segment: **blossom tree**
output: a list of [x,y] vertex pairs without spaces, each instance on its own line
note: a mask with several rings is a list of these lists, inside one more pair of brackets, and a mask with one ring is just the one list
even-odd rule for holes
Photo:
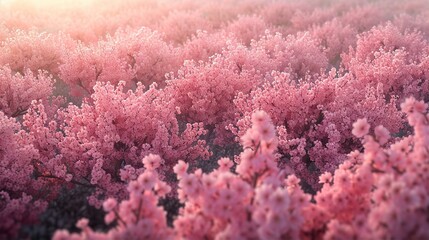
[[48,187],[50,182],[33,178],[34,169],[32,164],[34,159],[38,159],[38,152],[32,145],[26,133],[22,131],[20,125],[15,119],[8,117],[0,110],[0,207],[0,217],[2,220],[0,223],[0,238],[6,239],[7,238],[16,237],[17,232],[22,224],[27,224],[36,222],[38,217],[44,210],[47,204],[45,196],[49,195]]
[[125,60],[128,66],[130,66],[135,74],[134,78],[132,80],[136,82],[141,82],[147,86],[155,82],[162,88],[165,84],[166,74],[172,72],[176,72],[178,68],[182,65],[183,61],[180,57],[180,50],[165,41],[161,33],[145,28],[141,28],[136,30],[118,30],[113,37],[109,37],[107,40],[111,46],[115,49],[118,58]]
[[[333,172],[340,163],[345,160],[345,155],[352,150],[359,148],[360,144],[350,133],[352,123],[360,117],[367,116],[371,123],[384,124],[392,132],[398,132],[401,128],[403,121],[402,115],[396,108],[396,102],[394,98],[387,105],[379,87],[375,89],[361,85],[354,79],[347,75],[340,78],[335,78],[336,71],[331,71],[329,75],[321,77],[313,83],[306,81],[301,81],[297,83],[291,75],[286,73],[273,73],[270,78],[266,79],[262,88],[258,88],[247,94],[240,94],[235,100],[237,111],[235,123],[227,126],[236,136],[242,137],[251,122],[250,117],[254,109],[261,109],[269,113],[278,129],[279,135],[279,149],[283,156],[281,163],[290,171],[295,173],[314,189],[318,188],[317,178],[319,174],[325,171]],[[368,109],[379,109],[371,113]],[[385,114],[381,118],[380,111]],[[387,120],[384,116],[390,116]]]
[[244,16],[239,16],[237,20],[228,25],[226,31],[232,33],[238,39],[243,42],[244,45],[250,45],[252,40],[258,40],[263,34],[267,28],[266,24],[262,18],[257,16],[246,16],[242,15]]
[[[244,48],[239,45],[235,50],[227,51],[228,56],[224,56],[219,54],[212,56],[209,63],[187,61],[174,78],[168,81],[166,91],[171,93],[180,109],[182,116],[188,121],[195,121],[204,123],[208,128],[215,131],[216,137],[215,142],[220,143],[231,137],[225,130],[225,127],[233,117],[234,112],[233,105],[233,100],[238,92],[247,92],[257,85],[261,75],[255,70],[256,65],[252,65],[253,62],[258,62],[254,55]],[[264,63],[260,64],[263,68]],[[263,51],[261,56],[264,57]]]
[[363,34],[358,38],[356,49],[351,49],[349,54],[343,55],[345,68],[359,80],[366,84],[371,84],[376,85],[381,82],[383,88],[383,92],[388,96],[393,94],[398,95],[400,101],[411,95],[418,97],[423,97],[428,91],[428,84],[425,80],[424,74],[427,70],[424,64],[427,53],[429,48],[421,33],[404,31],[404,33],[390,23],[385,26],[375,27],[370,31]]
[[[129,195],[129,199],[121,201],[119,204],[115,198],[109,198],[103,204],[103,208],[107,213],[105,220],[108,224],[114,222],[117,226],[106,233],[102,233],[94,232],[88,225],[88,219],[82,219],[75,225],[82,230],[82,234],[72,234],[65,230],[61,230],[56,232],[53,237],[54,240],[69,239],[86,239],[90,238],[103,239],[122,239],[130,237],[137,237],[145,239],[173,239],[173,231],[167,226],[166,217],[166,213],[163,208],[158,206],[158,200],[164,197],[171,189],[168,184],[160,179],[156,170],[161,164],[161,160],[160,156],[150,155],[143,159],[142,163],[147,167],[135,180],[130,182],[127,188]],[[147,165],[149,161],[152,165]]]
[[112,45],[108,42],[97,42],[99,43],[87,46],[81,43],[71,51],[65,51],[62,56],[63,64],[60,65],[59,70],[59,78],[63,81],[70,87],[71,95],[89,95],[94,92],[93,88],[97,82],[106,82],[117,83],[120,81],[125,81],[129,83],[134,78],[135,74],[132,68],[127,63],[125,60],[120,58]]
[[64,51],[69,51],[75,47],[75,42],[69,37],[64,34],[55,34],[41,33],[34,31],[25,32],[25,31],[17,30],[1,43],[0,50],[2,53],[0,57],[0,65],[8,65],[14,73],[15,72],[25,73],[26,69],[30,69],[33,73],[37,73],[40,70],[45,70],[52,74],[57,75],[59,70],[58,70],[61,60],[61,53]]
[[175,43],[183,43],[199,30],[211,31],[211,26],[210,22],[205,19],[199,12],[193,11],[172,11],[167,17],[160,22],[160,26],[157,28],[164,34],[167,41],[171,41]]
[[326,49],[326,56],[331,64],[335,66],[340,64],[340,55],[345,52],[347,52],[350,46],[354,46],[356,42],[356,38],[357,32],[354,28],[349,25],[344,25],[337,19],[333,19],[332,21],[326,22],[322,25],[313,27],[311,31],[312,35],[321,40],[322,44]]
[[178,217],[174,222],[174,231],[166,226],[165,219],[165,213],[162,208],[156,206],[157,199],[164,196],[170,189],[167,184],[159,180],[156,170],[160,163],[160,157],[149,155],[143,159],[143,163],[152,162],[140,176],[129,184],[128,189],[130,197],[118,204],[115,199],[108,199],[102,204],[107,213],[105,220],[109,223],[115,220],[118,226],[105,234],[93,232],[88,226],[88,221],[84,219],[79,221],[76,225],[83,231],[78,235],[63,230],[55,232],[54,239],[84,239],[90,237],[97,237],[101,239],[116,237],[123,237],[129,234],[135,234],[139,236],[172,238],[173,236],[192,239],[211,238],[261,238],[280,239],[285,238],[298,239],[304,219],[301,214],[310,206],[310,196],[304,193],[299,186],[299,179],[292,175],[285,179],[283,172],[277,169],[275,152],[277,141],[274,128],[269,117],[265,112],[257,111],[252,116],[253,125],[242,139],[245,150],[240,157],[240,162],[236,168],[236,174],[230,170],[235,163],[227,158],[222,158],[218,161],[219,167],[207,175],[200,170],[188,174],[188,164],[180,160],[174,169],[179,181],[178,197],[185,205]]
[[23,74],[14,72],[9,66],[0,67],[0,110],[8,116],[17,117],[25,114],[30,105],[33,100],[46,99],[52,94],[54,81],[51,76],[44,72],[39,70],[37,75],[28,69]]
[[124,188],[123,184],[136,178],[142,166],[141,159],[150,153],[159,154],[165,161],[159,169],[161,176],[168,178],[168,174],[172,172],[172,168],[178,159],[183,159],[190,163],[199,159],[207,159],[211,154],[205,146],[205,141],[200,139],[206,132],[200,123],[189,123],[180,127],[175,114],[180,110],[175,108],[174,101],[170,96],[155,88],[154,84],[148,90],[140,83],[135,91],[123,91],[125,82],[121,82],[117,87],[109,83],[105,84],[99,83],[94,87],[95,92],[88,101],[83,103],[81,107],[70,105],[58,112],[58,117],[62,123],[59,127],[64,134],[58,143],[59,150],[67,168],[67,174],[71,174],[73,179],[95,188],[94,196],[90,198],[90,202],[98,206],[98,198],[105,194],[113,196],[117,195],[121,198]]
[[414,130],[414,134],[394,141],[392,144],[388,144],[391,137],[389,131],[381,125],[371,128],[366,119],[359,119],[353,125],[353,134],[362,140],[364,148],[363,152],[355,151],[350,153],[347,160],[335,171],[334,175],[327,173],[321,175],[320,180],[324,187],[315,196],[316,204],[314,208],[315,218],[307,224],[314,231],[318,229],[327,228],[324,237],[328,239],[334,239],[338,237],[373,238],[419,238],[423,239],[429,237],[427,214],[428,179],[427,168],[428,154],[427,150],[428,136],[428,127],[427,104],[409,97],[401,106],[402,110],[408,115],[408,121]]
[[253,44],[253,48],[260,48],[264,49],[270,58],[274,61],[271,65],[271,69],[266,73],[271,73],[271,70],[287,72],[293,74],[297,79],[306,77],[306,75],[318,75],[321,73],[325,72],[328,65],[328,59],[323,48],[322,48],[318,39],[311,36],[309,32],[300,32],[295,35],[289,35],[285,37],[280,33],[273,34],[268,31],[261,39]]

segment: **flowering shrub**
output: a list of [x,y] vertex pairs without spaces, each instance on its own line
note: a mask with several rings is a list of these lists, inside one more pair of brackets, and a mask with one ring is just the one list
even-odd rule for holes
[[245,49],[241,49],[239,44],[236,52],[232,52],[230,56],[215,55],[211,58],[209,63],[199,63],[187,61],[184,65],[178,72],[178,76],[173,79],[168,81],[166,91],[171,93],[180,109],[180,113],[189,121],[196,121],[204,123],[210,129],[215,129],[216,133],[217,142],[221,143],[228,137],[225,131],[225,125],[231,120],[234,113],[234,108],[228,108],[238,92],[249,92],[253,86],[257,85],[260,75],[254,69],[249,69],[256,59],[249,59],[250,53]]
[[349,154],[347,160],[339,166],[333,175],[326,173],[319,178],[324,187],[315,195],[316,205],[314,209],[316,217],[311,223],[311,228],[316,229],[326,228],[325,238],[334,239],[338,237],[377,238],[427,238],[429,234],[427,227],[429,223],[426,218],[428,189],[427,182],[427,166],[428,154],[426,146],[428,139],[427,132],[429,128],[427,110],[427,104],[409,97],[401,106],[403,112],[407,113],[409,124],[414,128],[414,134],[395,141],[389,145],[390,135],[389,131],[382,126],[378,126],[372,129],[366,119],[359,119],[353,125],[353,134],[362,140],[364,148],[362,152],[354,151]]
[[0,98],[0,110],[8,116],[17,117],[25,114],[30,105],[33,100],[45,99],[52,94],[54,79],[45,72],[39,71],[37,75],[31,72],[32,71],[27,68],[24,74],[14,73],[9,66],[0,67],[0,89],[1,93]]
[[425,0],[349,0],[277,1],[255,0],[174,0],[66,0],[62,1],[0,0],[0,174],[0,239],[219,239],[428,239],[428,152],[429,52],[429,6]]
[[252,116],[252,128],[248,129],[241,139],[244,149],[236,163],[227,158],[218,159],[218,168],[209,173],[204,173],[199,169],[189,174],[189,165],[183,161],[179,161],[174,170],[179,180],[178,198],[184,205],[173,225],[173,229],[166,226],[165,211],[157,205],[157,201],[172,189],[164,182],[159,180],[156,170],[161,165],[161,157],[154,155],[149,155],[142,160],[147,169],[128,185],[129,199],[118,204],[116,200],[111,198],[102,203],[107,214],[105,220],[108,223],[116,221],[117,227],[105,234],[93,232],[88,226],[88,219],[82,219],[76,224],[83,232],[79,235],[62,230],[55,233],[54,239],[85,239],[89,237],[108,238],[124,238],[130,234],[151,238],[161,237],[168,238],[176,237],[193,239],[210,238],[221,239],[225,238],[296,239],[307,236],[330,239],[347,236],[351,238],[394,237],[398,236],[402,239],[410,236],[418,238],[427,238],[429,234],[427,216],[428,179],[427,168],[428,153],[426,147],[428,142],[429,118],[426,114],[427,104],[409,98],[405,103],[401,104],[402,110],[407,113],[409,124],[414,127],[415,134],[398,140],[389,146],[390,132],[381,125],[373,129],[374,135],[369,135],[371,128],[366,119],[358,119],[353,125],[353,134],[362,140],[364,148],[362,152],[355,150],[348,155],[348,159],[338,166],[334,174],[327,172],[320,176],[320,182],[324,186],[314,197],[315,202],[310,202],[311,196],[302,190],[299,179],[294,175],[285,176],[285,171],[278,168],[278,159],[275,151],[278,142],[274,126],[266,113],[262,111],[255,112]]
[[110,43],[111,42],[98,42],[97,45],[86,46],[81,44],[71,51],[65,51],[62,58],[64,63],[59,67],[60,71],[59,76],[64,82],[70,86],[72,95],[79,95],[80,91],[86,94],[93,94],[93,88],[97,82],[110,82],[116,84],[120,81],[124,81],[129,82],[133,79],[135,74],[131,68],[124,59],[120,57]]
[[115,198],[109,198],[103,204],[103,208],[107,213],[105,219],[106,223],[116,222],[118,226],[105,234],[94,232],[88,225],[88,219],[81,219],[76,225],[83,232],[79,235],[75,234],[71,234],[67,231],[63,230],[57,231],[52,239],[90,239],[94,238],[99,239],[123,239],[137,236],[144,239],[172,239],[173,231],[167,227],[166,214],[162,208],[157,206],[158,200],[166,195],[171,189],[167,184],[159,179],[156,169],[161,165],[161,159],[159,156],[149,155],[141,161],[147,168],[137,179],[130,182],[127,189],[130,198],[119,203]]
[[164,19],[160,23],[159,30],[164,33],[167,41],[171,41],[177,43],[182,43],[186,41],[191,35],[196,33],[199,30],[211,30],[210,22],[205,19],[198,12],[180,11],[173,11]]
[[[172,167],[178,159],[183,159],[189,162],[193,162],[199,158],[207,159],[210,155],[204,141],[199,138],[207,132],[199,123],[188,123],[183,129],[179,129],[179,124],[175,116],[176,111],[173,98],[156,89],[154,84],[147,90],[140,83],[135,91],[122,92],[125,82],[121,82],[117,88],[110,84],[97,84],[94,88],[95,92],[88,101],[83,103],[81,107],[72,105],[58,111],[58,121],[63,122],[59,127],[64,134],[57,137],[53,135],[53,141],[57,141],[55,150],[62,155],[56,155],[55,158],[61,158],[67,168],[67,173],[64,177],[55,175],[62,178],[72,178],[80,182],[95,188],[93,195],[89,199],[91,204],[99,205],[99,199],[103,199],[103,195],[121,197],[126,183],[136,178],[142,166],[140,160],[149,153],[159,154],[165,161],[159,171],[165,177],[172,172]],[[45,128],[48,133],[56,130]]]
[[275,152],[278,140],[275,135],[275,130],[266,112],[259,111],[252,114],[252,126],[241,139],[244,149],[239,158],[239,162],[236,168],[236,175],[230,171],[234,164],[229,158],[221,158],[218,162],[219,168],[208,174],[202,173],[200,169],[191,174],[187,174],[188,164],[181,162],[174,168],[179,180],[179,198],[185,205],[174,224],[175,229],[180,237],[194,239],[208,238],[225,239],[247,239],[256,238],[265,239],[298,238],[303,221],[302,212],[310,203],[310,196],[304,193],[299,186],[299,179],[292,175],[284,180],[284,174],[277,166]]
[[20,129],[20,125],[12,118],[7,117],[1,110],[0,112],[0,183],[1,188],[0,195],[0,217],[3,221],[0,222],[0,238],[7,238],[7,236],[16,236],[17,231],[22,223],[33,223],[37,221],[38,216],[46,207],[46,201],[43,200],[44,194],[49,194],[49,190],[45,188],[49,186],[49,184],[40,179],[31,177],[34,170],[32,162],[39,157],[36,149],[31,144],[26,133]]
[[414,95],[417,97],[422,97],[426,95],[428,90],[427,83],[424,76],[427,71],[424,62],[427,57],[428,45],[422,35],[418,32],[407,32],[403,33],[396,27],[389,23],[384,27],[376,27],[358,37],[356,50],[352,49],[348,55],[344,56],[344,64],[347,70],[355,76],[360,81],[366,84],[382,84],[383,93],[387,95],[398,95],[402,102],[406,96]]
[[126,60],[126,64],[131,67],[131,68],[135,74],[133,81],[141,82],[148,86],[155,81],[160,86],[165,86],[165,77],[166,73],[178,71],[177,70],[183,62],[180,57],[180,49],[176,48],[169,44],[162,38],[160,33],[146,28],[142,28],[134,31],[131,30],[119,31],[118,30],[112,38],[108,38],[109,45],[116,49],[118,58]]
[[66,36],[62,35],[55,35],[44,33],[39,33],[34,31],[26,32],[18,30],[2,42],[0,49],[2,53],[0,57],[0,65],[9,65],[12,71],[24,73],[26,69],[29,69],[36,73],[40,70],[46,70],[53,74],[58,74],[58,69],[61,59],[61,53],[64,51],[68,51],[76,46],[73,40]]

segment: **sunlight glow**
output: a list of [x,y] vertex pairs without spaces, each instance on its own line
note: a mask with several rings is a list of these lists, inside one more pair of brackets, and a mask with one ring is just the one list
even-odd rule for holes
[[62,1],[56,0],[0,0],[0,4],[4,6],[10,7],[12,9],[46,9],[44,10],[62,9],[77,8],[86,7],[90,5],[95,1],[91,0],[60,0]]

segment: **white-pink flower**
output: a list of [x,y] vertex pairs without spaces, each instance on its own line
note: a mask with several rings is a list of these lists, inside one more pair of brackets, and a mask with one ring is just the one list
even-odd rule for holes
[[142,161],[146,169],[150,170],[154,170],[158,168],[161,165],[162,161],[161,157],[158,155],[152,154],[148,154],[150,155],[145,156]]
[[149,171],[145,171],[144,173],[139,176],[137,180],[140,185],[141,185],[144,190],[151,190],[154,186],[156,182],[157,179],[155,174],[153,172]]
[[117,202],[116,199],[112,198],[108,198],[103,204],[103,208],[106,212],[110,212],[111,211],[117,206]]
[[386,144],[390,137],[390,132],[383,126],[379,125],[374,130],[375,135],[377,139],[380,144]]
[[368,134],[370,127],[370,126],[368,123],[366,118],[362,118],[364,119],[358,119],[354,124],[353,122],[353,127],[352,134],[359,138],[364,136]]
[[174,174],[175,172],[178,178],[179,179],[180,179],[185,175],[186,175],[188,167],[188,164],[183,161],[184,160],[179,160],[178,162],[173,168]]

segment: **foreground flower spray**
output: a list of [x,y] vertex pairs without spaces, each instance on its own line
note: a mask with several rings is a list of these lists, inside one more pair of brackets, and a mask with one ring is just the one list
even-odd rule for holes
[[394,141],[387,145],[391,139],[389,131],[382,126],[372,129],[365,119],[359,119],[353,125],[353,134],[361,138],[364,148],[362,152],[354,151],[349,154],[347,160],[338,167],[333,174],[326,172],[320,176],[320,183],[324,186],[313,197],[302,190],[300,179],[293,175],[287,175],[284,170],[279,169],[275,152],[277,147],[277,137],[271,120],[265,112],[257,111],[252,114],[252,126],[241,138],[244,150],[237,159],[238,163],[226,158],[218,159],[218,167],[209,173],[203,173],[200,168],[190,174],[187,162],[179,161],[174,170],[179,181],[178,198],[184,204],[170,228],[166,223],[165,211],[157,205],[158,199],[163,197],[172,189],[164,182],[159,180],[156,170],[162,160],[159,156],[149,155],[142,160],[149,166],[139,177],[128,185],[129,199],[118,203],[113,197],[105,201],[103,207],[107,214],[105,219],[107,223],[115,221],[117,226],[107,233],[95,233],[89,227],[86,219],[80,220],[77,226],[83,230],[80,235],[61,230],[54,235],[54,239],[84,239],[97,236],[101,239],[120,238],[134,234],[152,239],[157,237],[195,239],[289,239],[322,238],[327,239],[350,238],[389,238],[398,237],[402,239],[407,237],[428,238],[427,204],[429,188],[427,184],[429,176],[427,172],[429,118],[426,112],[427,104],[409,97],[401,106],[414,130],[414,135]]

